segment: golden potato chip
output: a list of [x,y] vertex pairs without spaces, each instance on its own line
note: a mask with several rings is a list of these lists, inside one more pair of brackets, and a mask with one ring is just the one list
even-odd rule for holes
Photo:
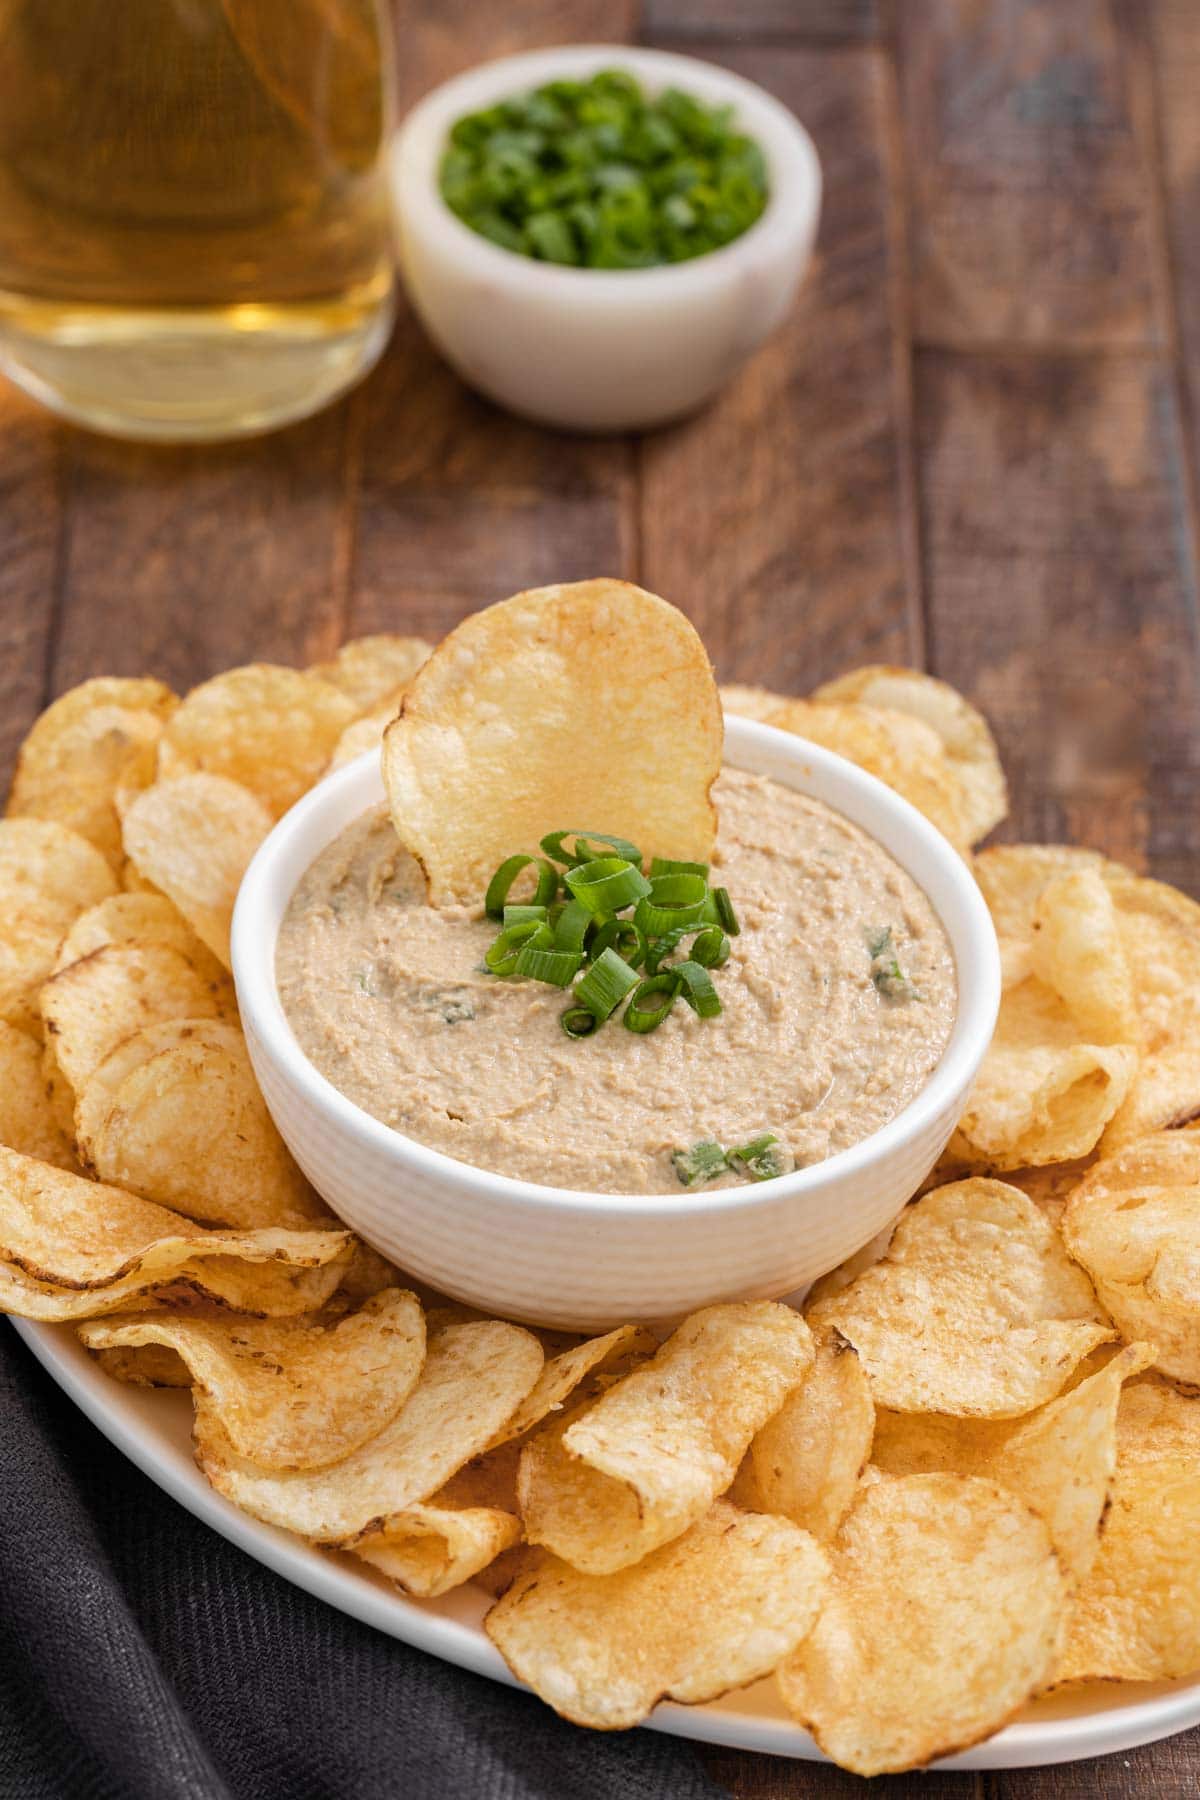
[[0,1144],[22,1154],[65,1169],[77,1168],[70,1137],[62,1131],[51,1100],[43,1070],[43,1046],[34,1036],[11,1025],[0,1023]]
[[1032,972],[1060,996],[1077,1025],[1091,1042],[1135,1044],[1140,1040],[1133,978],[1111,889],[1099,872],[1087,867],[1050,878],[1035,904],[1031,953]]
[[1092,1165],[1092,1158],[1088,1157],[1068,1162],[1005,1172],[1005,1181],[1021,1189],[1039,1208],[1056,1229],[1061,1229],[1061,1221],[1071,1194]]
[[131,940],[110,944],[62,970],[42,987],[39,1003],[47,1035],[53,1038],[57,1067],[78,1096],[92,1075],[109,1054],[127,1038],[153,1024],[175,1019],[236,1018],[236,1004],[232,984],[224,972],[217,980],[202,972],[183,952],[162,941]]
[[1013,1492],[974,1478],[932,1473],[865,1486],[832,1549],[833,1579],[829,1597],[811,1633],[778,1670],[778,1686],[786,1707],[840,1766],[862,1775],[907,1770],[962,1750],[995,1732],[1047,1682],[1059,1651],[1067,1588],[1044,1521]]
[[174,1350],[159,1344],[147,1344],[135,1347],[118,1347],[101,1349],[94,1352],[95,1360],[109,1377],[128,1385],[151,1387],[191,1388],[191,1375],[187,1366]]
[[1003,1182],[974,1178],[931,1191],[907,1209],[882,1260],[865,1270],[849,1287],[809,1307],[807,1317],[820,1336],[833,1327],[857,1349],[877,1404],[899,1411],[1002,1418],[1018,1416],[1056,1396],[1082,1357],[1112,1337],[1087,1277],[1069,1259],[1057,1232],[1025,1194]]
[[[692,625],[669,604],[623,581],[596,580],[532,590],[470,616],[446,638],[419,672],[384,742],[383,771],[396,832],[425,868],[432,900],[477,899],[501,859],[519,850],[536,851],[540,838],[550,831],[577,828],[622,835],[648,855],[708,859],[717,827],[710,791],[721,765],[723,719],[708,657]],[[604,818],[592,816],[601,795]]]
[[1000,1170],[1078,1159],[1090,1152],[1121,1104],[1136,1074],[1140,1054],[1133,1043],[1099,1043],[1085,1039],[1081,1026],[1059,994],[1034,976],[1004,989],[994,1036],[949,1146],[949,1153],[969,1166]]
[[396,1286],[412,1286],[410,1278],[403,1274],[390,1262],[363,1240],[356,1239],[353,1251],[340,1284],[339,1295],[354,1301],[365,1300],[383,1289]]
[[160,779],[171,780],[194,771],[224,777],[250,790],[277,819],[320,777],[342,732],[359,710],[348,696],[317,676],[280,665],[260,663],[225,671],[189,692],[169,721],[160,742],[158,765]]
[[43,1083],[52,1115],[59,1131],[64,1137],[73,1142],[75,1129],[74,1118],[74,1091],[62,1072],[58,1063],[54,1037],[48,1036],[42,1046],[41,1065]]
[[54,966],[59,944],[80,912],[116,891],[116,881],[107,860],[86,839],[56,822],[31,818],[0,820],[0,1020],[26,1028],[38,1028],[37,993]]
[[1156,1345],[1156,1366],[1176,1379],[1200,1384],[1200,1132],[1160,1132],[1128,1145],[1096,1163],[1069,1199],[1061,1227],[1067,1248],[1093,1279],[1100,1299],[1125,1338],[1142,1338]]
[[[250,1317],[288,1317],[320,1309],[335,1291],[348,1251],[328,1241],[332,1233],[271,1232],[238,1234],[239,1255],[211,1254],[206,1244],[200,1255],[164,1269],[153,1262],[98,1288],[71,1289],[33,1279],[16,1267],[0,1262],[0,1310],[42,1322],[73,1322],[131,1310],[172,1310],[210,1303]],[[247,1251],[269,1260],[243,1260]]]
[[358,1538],[391,1537],[390,1519],[429,1499],[457,1468],[481,1451],[536,1381],[544,1359],[536,1339],[525,1330],[496,1320],[448,1327],[430,1338],[420,1379],[397,1416],[364,1445],[327,1470],[307,1473],[273,1474],[238,1456],[221,1428],[210,1415],[196,1415],[196,1450],[201,1468],[218,1491],[256,1517],[322,1543],[352,1547]]
[[389,1518],[387,1531],[363,1536],[354,1545],[353,1553],[381,1571],[406,1593],[421,1598],[437,1597],[470,1580],[521,1539],[520,1519],[510,1513],[488,1508],[471,1508],[457,1511],[435,1504],[413,1506]]
[[870,1458],[875,1414],[870,1388],[855,1350],[836,1334],[817,1346],[814,1363],[804,1380],[752,1439],[748,1455],[756,1509],[788,1518],[823,1542],[831,1539],[854,1500],[861,1474]]
[[1037,901],[1048,882],[1059,876],[1090,870],[1104,877],[1111,873],[1128,874],[1120,865],[1109,861],[1099,852],[1071,845],[1005,845],[992,846],[976,854],[971,865],[1001,939],[1030,941],[1034,935]]
[[1099,1555],[1071,1610],[1067,1643],[1057,1673],[1060,1680],[1114,1679],[1152,1681],[1185,1677],[1200,1669],[1200,1561],[1195,1552],[1200,1523],[1200,1400],[1155,1381],[1143,1380],[1125,1388],[1118,1413],[1116,1475]]
[[370,750],[381,753],[384,733],[398,714],[403,694],[390,697],[378,706],[351,723],[340,736],[330,759],[330,770],[338,769]]
[[135,940],[167,943],[182,952],[205,978],[221,984],[222,969],[170,900],[160,893],[123,892],[108,897],[79,915],[62,941],[53,969],[54,974],[109,944]]
[[1072,1390],[1016,1421],[954,1418],[945,1416],[880,1412],[872,1461],[891,1476],[944,1472],[980,1477],[1017,1492],[1046,1522],[1063,1569],[1074,1583],[1084,1579],[1095,1560],[1117,1455],[1117,1414],[1123,1383],[1149,1365],[1150,1347],[1130,1344]]
[[774,713],[788,703],[788,697],[759,687],[739,684],[722,684],[719,689],[719,695],[724,712],[763,722],[772,722]]
[[527,1536],[587,1573],[606,1574],[624,1567],[687,1530],[732,1482],[751,1439],[804,1376],[813,1360],[813,1340],[799,1315],[778,1302],[746,1302],[708,1307],[686,1318],[653,1358],[607,1390],[595,1404],[530,1439],[522,1455],[518,1488]]
[[230,928],[234,903],[247,866],[271,826],[271,815],[255,795],[234,781],[212,773],[183,774],[146,790],[126,810],[123,823],[125,848],[137,869],[171,900],[199,937],[228,969],[230,965]]
[[547,1359],[536,1383],[492,1441],[492,1449],[520,1437],[552,1413],[560,1411],[568,1397],[595,1371],[608,1367],[621,1358],[652,1353],[657,1345],[651,1334],[635,1325],[625,1325],[600,1336],[582,1341]]
[[103,677],[83,683],[58,699],[39,717],[21,747],[7,813],[55,820],[89,840],[119,871],[123,854],[115,794],[146,786],[154,778],[158,742],[164,722],[176,704],[174,695],[161,682]]
[[962,790],[961,821],[968,841],[978,842],[1008,815],[1007,785],[994,737],[985,718],[955,688],[919,670],[885,665],[860,667],[816,689],[810,699],[821,704],[857,703],[891,712],[911,715],[932,729],[940,740]]
[[241,1030],[219,1019],[169,1020],[137,1031],[117,1045],[86,1079],[75,1109],[80,1158],[99,1178],[201,1220],[241,1228],[271,1225],[301,1226],[329,1216],[278,1134],[257,1084]]
[[1180,1125],[1200,1114],[1200,994],[1194,974],[1200,961],[1200,905],[1177,890],[1159,882],[1129,876],[1117,871],[1108,879],[1129,964],[1134,972],[1134,991],[1141,1028],[1141,1058],[1137,1074],[1121,1106],[1108,1123],[1101,1146],[1102,1151],[1114,1150],[1150,1132]]
[[80,1291],[105,1287],[131,1275],[152,1275],[160,1281],[172,1278],[184,1265],[212,1255],[258,1262],[274,1259],[298,1266],[322,1266],[350,1246],[350,1234],[341,1230],[302,1232],[267,1230],[246,1232],[208,1231],[176,1212],[123,1191],[0,1147],[0,1259],[39,1283]]
[[226,1316],[154,1314],[108,1319],[79,1327],[80,1339],[91,1349],[161,1345],[174,1350],[189,1368],[193,1380],[198,1416],[219,1426],[237,1454],[268,1470],[320,1469],[341,1460],[385,1427],[397,1415],[419,1377],[425,1353],[424,1319],[416,1296],[396,1287],[374,1296],[356,1311],[330,1322],[316,1317],[247,1321]]
[[770,724],[825,747],[866,769],[916,807],[959,849],[965,851],[971,842],[970,810],[958,776],[936,731],[922,720],[906,713],[849,703],[828,704],[805,700],[789,701],[768,719]]
[[367,712],[408,684],[432,653],[434,647],[422,638],[377,633],[345,642],[329,661],[311,666],[309,673],[341,690],[352,701],[359,712]]
[[[805,1302],[805,1311],[811,1311],[820,1301],[844,1290],[865,1270],[879,1261],[886,1252],[898,1223],[898,1219],[890,1223],[864,1246],[816,1281],[809,1290]],[[928,1186],[946,1185],[932,1179],[933,1171]]]
[[719,1501],[685,1533],[625,1570],[605,1576],[586,1574],[550,1555],[540,1559],[518,1578],[487,1615],[484,1627],[514,1674],[565,1718],[601,1730],[637,1725],[663,1696],[696,1705],[768,1674],[811,1630],[828,1588],[828,1558],[812,1537],[786,1520],[743,1512]]

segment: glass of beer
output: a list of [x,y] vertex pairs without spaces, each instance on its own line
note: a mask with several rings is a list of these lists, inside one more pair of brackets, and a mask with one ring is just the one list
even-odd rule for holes
[[0,371],[60,413],[93,428],[129,437],[178,441],[226,438],[266,430],[310,413],[339,395],[377,359],[391,326],[394,278],[385,162],[393,112],[390,42],[383,7],[374,0],[0,0]]

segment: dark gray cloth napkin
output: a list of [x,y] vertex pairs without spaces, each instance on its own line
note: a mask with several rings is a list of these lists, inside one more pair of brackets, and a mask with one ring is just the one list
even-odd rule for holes
[[42,1370],[8,1324],[0,1321],[0,1800],[406,1800],[722,1800],[689,1744],[650,1733],[596,1734],[570,1727],[529,1697],[429,1658],[336,1612],[257,1564],[169,1500],[99,1434]]

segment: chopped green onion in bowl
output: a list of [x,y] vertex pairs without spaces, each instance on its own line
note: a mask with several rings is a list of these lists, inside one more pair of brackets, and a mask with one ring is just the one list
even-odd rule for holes
[[649,97],[629,72],[609,68],[583,80],[559,79],[460,118],[452,127],[440,166],[439,185],[445,203],[469,228],[507,250],[556,265],[614,270],[646,268],[695,259],[737,239],[763,215],[769,192],[765,160],[757,142],[736,129],[730,106],[712,106],[674,87]]

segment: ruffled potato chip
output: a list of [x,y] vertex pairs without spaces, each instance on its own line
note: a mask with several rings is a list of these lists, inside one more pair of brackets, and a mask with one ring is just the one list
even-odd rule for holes
[[204,978],[222,984],[222,968],[170,901],[160,893],[122,892],[105,899],[78,916],[64,938],[54,965],[53,974],[111,944],[135,940],[167,943],[184,954]]
[[197,1414],[196,1449],[199,1464],[216,1489],[252,1515],[319,1543],[351,1547],[362,1537],[377,1551],[379,1536],[390,1540],[393,1517],[402,1542],[407,1533],[401,1514],[430,1498],[458,1468],[482,1450],[532,1387],[543,1365],[542,1350],[531,1333],[498,1320],[450,1326],[430,1338],[420,1379],[396,1417],[364,1445],[326,1470],[307,1473],[272,1473],[239,1456],[212,1415]]
[[62,1128],[47,1088],[43,1067],[43,1045],[29,1033],[0,1022],[0,1144],[32,1158],[70,1170],[77,1169],[71,1138]]
[[[211,1254],[211,1239],[202,1245],[200,1253],[177,1264],[167,1259],[152,1262],[97,1288],[70,1289],[35,1280],[17,1267],[0,1262],[0,1310],[46,1323],[76,1322],[131,1310],[176,1310],[209,1303],[246,1317],[283,1318],[316,1311],[334,1295],[349,1251],[330,1233],[272,1231],[236,1234],[237,1254]],[[228,1245],[232,1234],[211,1234],[222,1236]]]
[[228,968],[230,964],[230,924],[239,886],[251,858],[271,828],[271,814],[255,795],[237,782],[212,773],[185,774],[147,789],[125,811],[123,823],[125,850],[140,873],[167,896],[213,954]]
[[389,1518],[387,1532],[365,1535],[355,1543],[353,1553],[378,1569],[406,1593],[419,1598],[435,1598],[472,1579],[521,1540],[521,1520],[509,1512],[484,1507],[455,1510],[435,1504],[413,1506]]
[[1047,1682],[1057,1657],[1065,1614],[1066,1586],[1045,1522],[1014,1493],[989,1482],[947,1473],[880,1481],[863,1489],[832,1550],[833,1578],[830,1595],[811,1633],[778,1670],[778,1686],[786,1707],[840,1766],[863,1776],[907,1770],[962,1750],[995,1732]]
[[522,1455],[518,1488],[527,1537],[589,1574],[608,1574],[638,1560],[693,1525],[732,1482],[751,1439],[805,1375],[814,1357],[811,1337],[799,1314],[776,1302],[746,1302],[708,1307],[688,1317],[653,1358],[613,1386],[596,1403],[532,1438]]
[[314,675],[279,665],[254,664],[226,671],[189,692],[169,721],[159,745],[158,771],[164,781],[197,771],[226,778],[256,794],[274,819],[280,816],[321,776],[340,735],[359,710],[345,693]]
[[1093,1042],[1137,1045],[1140,1036],[1134,990],[1134,980],[1110,886],[1096,869],[1082,869],[1055,876],[1045,884],[1035,904],[1031,950],[1031,971],[1058,994],[1082,1032]]
[[125,1384],[146,1387],[191,1388],[191,1373],[176,1351],[160,1344],[147,1344],[135,1347],[123,1346],[94,1350],[95,1360],[109,1377]]
[[1101,1301],[1126,1339],[1143,1338],[1156,1346],[1156,1366],[1176,1379],[1200,1385],[1200,1132],[1161,1132],[1128,1145],[1096,1163],[1070,1196],[1061,1227],[1068,1250],[1090,1274]]
[[343,1459],[384,1428],[400,1410],[419,1377],[425,1353],[424,1319],[417,1297],[397,1287],[374,1296],[354,1312],[336,1319],[245,1320],[224,1316],[154,1314],[112,1318],[79,1327],[79,1338],[91,1349],[133,1348],[156,1344],[175,1351],[191,1373],[199,1417],[217,1424],[238,1454],[270,1470],[318,1470]]
[[52,970],[62,938],[80,913],[117,890],[117,882],[107,861],[89,841],[57,822],[32,818],[0,820],[0,1020],[28,1029],[39,1029],[37,992]]
[[696,1705],[767,1674],[810,1632],[828,1588],[828,1558],[812,1537],[786,1520],[741,1512],[720,1500],[684,1534],[622,1571],[604,1576],[586,1574],[552,1556],[539,1559],[518,1578],[488,1614],[484,1627],[514,1673],[566,1719],[599,1729],[623,1729],[639,1723],[663,1696]]
[[148,785],[154,779],[158,741],[165,721],[177,702],[170,689],[155,680],[100,678],[83,683],[59,698],[39,717],[21,747],[7,810],[10,815],[56,820],[88,839],[119,872],[123,855],[116,796]]
[[620,1361],[653,1353],[657,1341],[643,1328],[626,1324],[604,1334],[570,1346],[558,1354],[548,1357],[534,1386],[496,1436],[488,1448],[493,1449],[521,1437],[551,1414],[561,1411],[566,1401],[588,1378]]
[[231,980],[222,972],[217,979],[192,962],[182,951],[163,941],[126,940],[106,946],[62,970],[41,988],[40,1007],[47,1036],[53,1039],[57,1068],[78,1096],[105,1058],[123,1041],[151,1025],[175,1019],[236,1018],[236,1003]]
[[769,718],[769,723],[831,750],[873,774],[923,813],[956,847],[965,852],[972,840],[969,807],[957,774],[935,729],[911,714],[850,703],[820,703],[810,700],[789,701]]
[[203,1221],[241,1228],[275,1225],[300,1227],[328,1215],[280,1137],[259,1090],[240,1028],[218,1019],[167,1020],[137,1032],[119,1044],[87,1078],[76,1107],[77,1142],[81,1159],[99,1178]]
[[737,684],[722,684],[718,689],[723,711],[762,722],[772,722],[774,713],[789,703],[787,696],[780,695],[760,687]]
[[360,713],[371,710],[406,686],[432,653],[434,647],[424,639],[390,634],[376,634],[349,640],[340,647],[331,660],[311,666],[309,673],[339,689],[352,701]]
[[994,845],[976,854],[971,865],[990,912],[999,938],[1030,942],[1034,934],[1037,903],[1048,882],[1060,876],[1089,871],[1102,875],[1129,873],[1096,851],[1072,845]]
[[819,1336],[834,1327],[857,1349],[877,1405],[905,1412],[936,1412],[975,1417],[1014,1418],[1055,1397],[1077,1364],[1096,1346],[1113,1338],[1088,1279],[1070,1259],[1054,1227],[1024,1194],[1003,1182],[974,1178],[931,1191],[906,1210],[884,1256],[846,1288],[809,1307],[807,1317]]
[[936,732],[957,775],[963,796],[961,822],[970,842],[978,842],[1008,815],[1007,785],[994,737],[985,718],[953,687],[919,670],[885,665],[869,665],[854,670],[817,688],[810,698],[817,703],[853,703],[914,716]]
[[832,1538],[855,1498],[861,1474],[870,1459],[876,1409],[857,1352],[838,1335],[817,1345],[815,1360],[805,1379],[753,1438],[748,1454],[748,1482],[738,1495],[757,1510],[786,1517],[824,1543]]
[[1129,1345],[1074,1388],[1019,1420],[1007,1421],[882,1412],[878,1418],[873,1463],[896,1477],[941,1471],[979,1477],[1017,1492],[1046,1522],[1062,1566],[1073,1583],[1083,1580],[1095,1561],[1117,1457],[1117,1413],[1124,1382],[1147,1367],[1152,1355],[1147,1345]]
[[1057,1679],[1153,1681],[1191,1676],[1200,1666],[1200,1560],[1195,1553],[1200,1527],[1200,1399],[1183,1394],[1161,1382],[1144,1380],[1125,1388],[1118,1413],[1117,1464],[1110,1507],[1098,1557],[1071,1610],[1067,1641]]
[[[446,638],[413,680],[400,717],[387,729],[383,754],[384,777],[396,832],[426,870],[432,902],[478,898],[500,860],[518,850],[536,851],[541,836],[556,829],[585,828],[625,836],[649,855],[708,860],[717,822],[710,791],[720,768],[724,721],[707,655],[692,625],[669,604],[623,581],[595,580],[529,591],[469,617]],[[601,795],[604,818],[592,817]]]

